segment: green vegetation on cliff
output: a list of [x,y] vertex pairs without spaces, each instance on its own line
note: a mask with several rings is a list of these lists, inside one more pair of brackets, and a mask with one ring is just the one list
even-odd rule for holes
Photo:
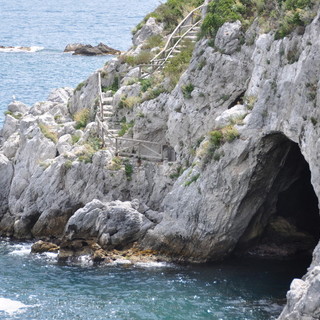
[[211,2],[210,2],[207,15],[203,22],[202,29],[203,33],[208,36],[214,36],[220,26],[221,26],[226,22],[233,22],[237,20],[240,20],[245,28],[247,27],[257,18],[263,31],[276,30],[275,38],[278,39],[283,37],[289,34],[298,27],[303,27],[309,23],[316,14],[316,8],[319,3],[317,0],[236,0],[216,0]]
[[177,25],[180,20],[190,11],[194,8],[199,6],[203,4],[203,0],[168,0],[167,2],[160,5],[152,12],[146,16],[142,22],[137,25],[133,32],[134,33],[140,29],[150,17],[154,17],[158,22],[164,23],[164,27],[168,32],[172,31]]

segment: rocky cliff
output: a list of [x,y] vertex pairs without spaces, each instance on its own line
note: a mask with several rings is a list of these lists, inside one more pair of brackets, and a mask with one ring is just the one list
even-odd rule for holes
[[[20,103],[11,103],[1,135],[1,193],[0,230],[2,235],[23,239],[34,238],[89,237],[105,247],[125,247],[137,241],[142,248],[154,249],[178,260],[201,262],[219,260],[233,252],[255,254],[288,256],[310,251],[319,240],[320,224],[318,201],[320,194],[319,170],[320,92],[320,12],[309,25],[281,39],[275,40],[274,32],[264,33],[255,22],[244,32],[240,22],[226,23],[219,29],[214,41],[203,39],[197,42],[189,66],[174,87],[160,74],[152,87],[144,91],[146,83],[137,79],[138,68],[132,68],[123,57],[113,60],[101,70],[103,87],[114,90],[113,104],[122,123],[126,136],[166,144],[175,149],[176,161],[160,163],[132,158],[126,159],[116,157],[112,148],[101,145],[94,120],[98,90],[96,73],[75,90],[59,88],[44,102],[38,103],[29,109]],[[319,244],[314,250],[313,262],[304,280],[294,280],[288,295],[288,304],[279,319],[318,319],[320,311],[318,292],[320,278],[318,270],[320,249]],[[151,19],[134,38],[145,40],[164,31],[162,26],[155,26],[155,21]],[[138,55],[141,48],[141,42],[132,54]],[[151,88],[163,88],[155,95]],[[85,124],[83,120],[86,109],[87,113]]]

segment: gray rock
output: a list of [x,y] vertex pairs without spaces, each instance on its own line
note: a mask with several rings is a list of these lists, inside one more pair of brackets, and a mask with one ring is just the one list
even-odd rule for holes
[[47,101],[55,102],[63,104],[67,104],[71,96],[72,96],[73,90],[72,88],[59,88],[53,90],[48,97]]
[[0,197],[0,219],[2,218],[5,213],[7,213],[8,209],[8,197],[10,190],[11,183],[14,171],[13,165],[11,161],[7,158],[4,155],[0,154],[0,186],[1,190]]
[[10,136],[16,132],[19,126],[19,120],[7,113],[4,125],[2,129],[2,137],[4,141],[10,137]]
[[121,54],[121,51],[114,49],[102,43],[100,43],[96,46],[86,45],[81,46],[80,44],[73,48],[75,49],[73,54],[76,55],[94,56],[97,55],[116,55]]
[[88,239],[95,239],[103,247],[108,249],[117,248],[123,248],[141,239],[149,228],[151,228],[154,224],[135,209],[136,203],[116,201],[108,203],[103,203],[98,200],[93,200],[83,208],[78,210],[69,220],[66,227],[65,236],[69,239],[81,238]]
[[16,132],[17,133],[13,133],[3,144],[2,150],[4,155],[9,159],[10,159],[14,158],[18,149],[20,145],[20,137],[18,133]]
[[81,48],[86,45],[79,43],[72,43],[74,44],[69,44],[65,47],[64,52],[74,52],[76,49]]
[[216,123],[216,126],[221,128],[232,123],[234,120],[234,122],[238,120],[243,119],[246,114],[248,113],[248,109],[244,106],[239,104],[223,112],[215,119]]
[[72,147],[72,138],[70,134],[67,134],[60,137],[59,140],[57,144],[57,149],[59,153],[59,154],[63,154],[67,152],[71,151]]
[[11,102],[8,106],[8,110],[13,113],[16,113],[25,114],[28,110],[29,109],[28,106],[27,106],[21,102],[17,101],[13,101],[15,102]]
[[133,39],[133,44],[134,46],[138,46],[144,43],[147,39],[153,35],[160,34],[163,32],[163,24],[159,24],[157,23],[155,18],[151,17],[150,17],[140,30],[139,30],[134,34]]
[[239,21],[235,21],[237,22],[229,23],[230,22],[224,23],[222,27],[220,27],[215,38],[215,47],[223,53],[229,55],[234,53],[238,48],[240,44],[240,37],[242,36],[241,27],[241,22]]

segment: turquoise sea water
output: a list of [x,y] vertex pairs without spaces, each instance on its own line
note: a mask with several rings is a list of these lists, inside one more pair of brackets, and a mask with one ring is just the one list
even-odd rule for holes
[[16,244],[0,240],[0,319],[39,319],[43,320],[66,319],[100,320],[104,319],[131,320],[187,320],[191,319],[232,320],[261,320],[274,319],[280,312],[289,283],[294,276],[301,276],[305,267],[295,262],[273,262],[249,260],[238,260],[203,266],[180,266],[161,263],[128,267],[120,266],[90,266],[84,259],[81,265],[73,266],[62,265],[57,263],[55,254],[30,255],[30,244]]
[[15,94],[16,99],[30,105],[38,101],[45,100],[52,89],[65,86],[74,87],[85,79],[95,70],[101,67],[111,57],[81,57],[63,53],[63,50],[68,43],[82,43],[96,45],[101,42],[120,50],[127,50],[131,44],[131,31],[134,26],[141,21],[144,16],[159,4],[159,0],[54,0],[9,0],[0,0],[0,46],[41,46],[45,50],[32,53],[8,53],[0,52],[0,128],[3,121],[3,113]]

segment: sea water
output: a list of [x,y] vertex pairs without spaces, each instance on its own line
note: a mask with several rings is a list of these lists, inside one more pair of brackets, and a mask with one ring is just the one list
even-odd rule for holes
[[91,320],[106,319],[129,320],[186,320],[197,319],[226,320],[265,320],[276,319],[285,301],[285,294],[293,277],[302,275],[306,267],[292,261],[288,262],[281,261],[273,262],[254,260],[231,260],[223,263],[199,266],[192,265],[183,266],[166,263],[149,263],[132,266],[93,266],[85,259],[78,265],[66,265],[57,263],[57,255],[53,253],[36,255],[30,253],[31,244],[25,243],[14,243],[2,240],[0,244],[0,319],[30,319],[49,320],[53,319],[70,320],[76,319]]
[[0,0],[0,46],[31,46],[37,49],[33,52],[0,52],[0,127],[2,127],[5,112],[14,95],[16,99],[30,106],[36,102],[45,100],[52,89],[62,87],[75,87],[97,69],[102,67],[110,57],[106,56],[93,57],[73,56],[69,53],[63,53],[65,46],[70,43],[79,43],[95,45],[101,42],[121,51],[127,50],[131,44],[131,31],[143,18],[149,12],[159,5],[159,0],[40,0]]

